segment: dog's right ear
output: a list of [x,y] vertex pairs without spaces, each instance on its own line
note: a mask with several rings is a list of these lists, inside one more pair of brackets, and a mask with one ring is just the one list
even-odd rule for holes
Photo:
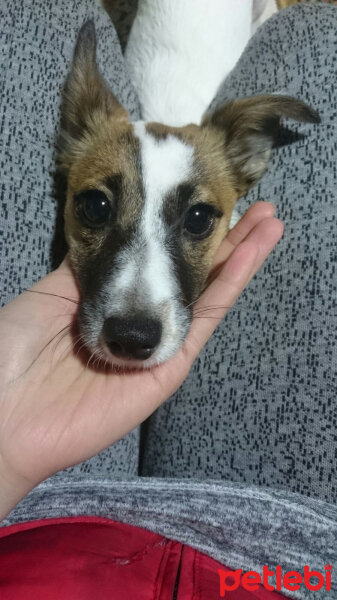
[[62,137],[66,145],[81,138],[88,132],[95,129],[102,120],[113,115],[117,119],[128,120],[129,114],[118,101],[109,88],[99,71],[96,60],[96,33],[93,21],[89,20],[81,27],[75,47],[71,69],[66,82],[61,113]]
[[320,123],[320,118],[317,112],[300,100],[290,97],[278,95],[265,95],[235,100],[206,115],[201,126],[214,128],[223,134],[224,146],[228,158],[232,166],[236,188],[240,195],[244,194],[260,179],[267,167],[271,152],[279,137],[281,130],[281,118],[290,118],[301,122]]

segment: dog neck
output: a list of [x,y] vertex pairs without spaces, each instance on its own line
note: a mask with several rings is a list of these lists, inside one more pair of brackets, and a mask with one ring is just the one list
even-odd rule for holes
[[132,81],[139,96],[144,120],[160,122],[173,126],[182,126],[188,123],[199,123],[223,80],[234,66],[250,37],[252,16],[252,0],[242,0],[234,3],[230,0],[166,0],[140,0],[137,14],[130,35],[125,54],[126,61]]

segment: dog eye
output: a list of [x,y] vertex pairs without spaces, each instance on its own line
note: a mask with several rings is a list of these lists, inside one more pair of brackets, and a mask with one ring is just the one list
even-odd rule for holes
[[75,210],[77,215],[85,226],[93,228],[101,228],[111,219],[112,211],[110,203],[106,195],[102,191],[92,189],[81,192],[74,196]]
[[221,213],[211,205],[203,203],[199,203],[191,207],[188,211],[185,217],[184,228],[190,235],[192,237],[196,239],[202,239],[208,236],[213,229],[216,217],[221,215]]

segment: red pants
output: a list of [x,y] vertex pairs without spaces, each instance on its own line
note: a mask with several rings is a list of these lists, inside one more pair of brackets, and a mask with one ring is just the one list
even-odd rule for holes
[[[132,600],[220,600],[220,580],[218,569],[226,572],[226,567],[187,546],[142,529],[105,519],[92,517],[77,517],[29,522],[0,529],[0,600],[9,600]],[[260,586],[257,591],[248,591],[240,585],[236,590],[226,591],[225,596],[229,600],[277,600],[283,597]]]

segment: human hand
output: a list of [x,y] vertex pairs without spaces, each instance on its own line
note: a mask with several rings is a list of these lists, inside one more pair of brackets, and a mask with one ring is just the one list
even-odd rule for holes
[[283,229],[281,222],[274,218],[274,208],[271,204],[259,202],[252,206],[223,242],[216,258],[211,282],[194,307],[195,317],[184,345],[172,359],[149,370],[122,373],[97,369],[85,363],[79,352],[75,351],[72,330],[80,295],[74,277],[67,261],[28,291],[23,293],[0,311],[0,334],[2,343],[0,352],[0,484],[3,494],[0,504],[0,519],[25,495],[42,480],[60,470],[89,458],[121,438],[144,420],[179,387],[187,375],[194,360],[220,321],[267,257],[282,235]]

